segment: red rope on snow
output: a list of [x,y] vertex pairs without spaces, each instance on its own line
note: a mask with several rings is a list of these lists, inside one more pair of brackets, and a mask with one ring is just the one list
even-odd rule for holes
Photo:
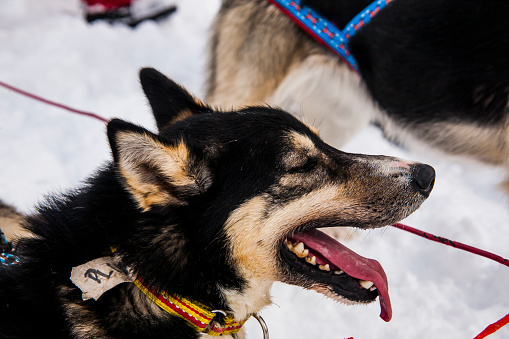
[[96,114],[80,110],[75,109],[65,105],[46,99],[12,86],[0,81],[0,86],[2,86],[17,93],[28,97],[41,102],[75,113],[91,117],[99,120],[105,123],[109,122],[108,120]]
[[499,329],[508,324],[509,324],[509,314],[508,314],[496,322],[487,326],[485,330],[484,330],[478,335],[473,339],[483,339],[499,330]]
[[400,223],[397,223],[392,226],[423,237],[429,240],[441,243],[450,246],[472,253],[479,255],[498,262],[504,265],[509,267],[509,260],[502,257],[481,249],[458,242],[454,241],[425,232],[411,227]]
[[[502,257],[475,247],[434,235],[411,227],[400,223],[397,223],[392,226],[414,234],[418,235],[427,239],[460,249],[466,251],[479,255],[498,262],[506,266],[509,266],[509,260]],[[483,339],[488,336],[496,332],[501,328],[509,323],[509,313],[506,316],[494,323],[490,325],[482,332],[477,336],[473,339]]]

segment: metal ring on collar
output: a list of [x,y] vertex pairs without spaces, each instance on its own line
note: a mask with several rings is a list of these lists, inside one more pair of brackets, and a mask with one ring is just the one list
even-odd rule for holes
[[[269,339],[269,333],[268,328],[264,320],[261,316],[256,313],[252,315],[259,323],[262,329],[263,333],[263,338],[265,339]],[[238,337],[236,333],[232,334],[232,335],[234,339],[238,339]]]
[[211,312],[213,313],[217,313],[221,314],[226,317],[227,315],[228,314],[224,311],[220,310],[212,310]]

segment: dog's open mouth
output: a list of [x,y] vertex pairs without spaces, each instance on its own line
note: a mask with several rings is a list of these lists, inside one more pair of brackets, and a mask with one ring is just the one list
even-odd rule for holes
[[381,313],[380,317],[386,321],[391,321],[392,311],[388,291],[387,277],[381,265],[375,260],[365,258],[352,251],[332,238],[320,231],[314,229],[295,234],[285,240],[282,252],[285,261],[301,274],[321,285],[326,285],[331,292],[350,301],[364,303],[370,303],[380,296]]

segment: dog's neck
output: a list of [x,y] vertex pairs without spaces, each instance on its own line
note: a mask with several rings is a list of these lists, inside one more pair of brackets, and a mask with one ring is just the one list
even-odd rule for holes
[[241,291],[229,289],[229,290],[224,289],[222,292],[230,309],[232,310],[232,314],[238,319],[243,319],[253,314],[257,313],[266,306],[271,304],[270,292],[273,282],[263,279],[252,279],[248,287]]
[[[157,214],[147,216],[143,216],[138,212],[132,211],[127,214],[131,217],[130,226],[123,225],[126,235],[124,239],[113,239],[115,243],[110,245],[118,246],[119,257],[127,260],[126,265],[137,269],[135,274],[146,282],[147,286],[152,286],[155,291],[178,295],[204,305],[210,310],[220,310],[234,317],[236,321],[242,321],[257,313],[262,308],[270,303],[269,292],[272,282],[257,280],[249,280],[249,285],[236,286],[221,280],[228,278],[224,268],[219,268],[217,262],[204,262],[200,261],[213,255],[201,255],[197,257],[184,252],[186,246],[191,246],[197,248],[204,248],[203,244],[178,244],[182,236],[182,228],[166,225],[173,225],[168,221],[162,221]],[[143,323],[147,321],[155,323],[174,323],[192,330],[192,335],[196,335],[200,332],[188,326],[182,318],[173,314],[169,314],[133,283],[126,283],[114,292],[115,296],[111,298],[113,305],[128,305],[122,309],[115,307],[109,307],[110,312],[116,315],[115,319],[126,319],[121,323]],[[109,192],[118,191],[114,196],[107,196],[89,197],[100,206],[108,206],[110,212],[99,215],[109,215],[112,220],[103,220],[97,219],[98,224],[105,225],[113,225],[120,215],[126,213],[125,208],[115,211],[110,199],[124,199],[118,182],[110,182]],[[150,235],[149,238],[158,238],[160,245],[155,251],[148,254],[138,252],[138,247],[144,248],[143,237],[138,238],[138,233],[150,233],[164,227],[164,231]],[[171,257],[180,257],[180,259],[166,262],[164,266],[157,266],[152,257],[167,257],[169,252]],[[212,276],[201,274],[204,267],[214,267]],[[172,237],[166,238],[166,232],[175,232]],[[152,224],[161,221],[161,225]],[[172,220],[177,225],[178,220]],[[92,227],[97,229],[97,224]],[[101,186],[107,186],[103,182]],[[225,260],[220,258],[218,262]]]

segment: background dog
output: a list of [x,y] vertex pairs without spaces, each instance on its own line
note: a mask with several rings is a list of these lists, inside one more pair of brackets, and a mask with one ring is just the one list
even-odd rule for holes
[[[144,90],[153,109],[159,131],[158,136],[141,127],[119,120],[113,120],[107,126],[113,161],[90,178],[84,187],[63,195],[51,197],[23,222],[31,236],[17,241],[18,264],[0,267],[0,333],[5,337],[28,338],[99,338],[136,337],[197,338],[201,335],[182,318],[166,313],[149,298],[144,290],[131,283],[122,284],[106,292],[96,300],[82,301],[82,293],[69,279],[72,268],[98,258],[106,258],[123,272],[125,267],[152,290],[185,297],[210,310],[220,310],[242,321],[269,303],[269,289],[273,281],[281,281],[317,291],[339,301],[350,303],[368,303],[380,296],[383,320],[392,318],[385,274],[378,262],[360,256],[318,231],[317,227],[350,226],[364,229],[388,225],[408,216],[428,197],[434,182],[434,170],[429,166],[388,157],[343,153],[324,143],[314,131],[284,111],[265,107],[252,107],[224,113],[215,111],[192,97],[183,89],[154,70],[145,68],[140,75]],[[225,319],[213,320],[213,326],[221,327]]]
[[[390,140],[413,147],[424,143],[450,155],[458,155],[471,158],[490,164],[507,166],[509,157],[508,130],[509,62],[509,3],[502,0],[489,1],[465,0],[395,0],[382,10],[350,40],[350,50],[358,62],[360,77],[334,54],[314,40],[267,0],[224,0],[214,23],[210,41],[209,77],[207,83],[208,101],[224,106],[264,102],[278,105],[317,124],[324,139],[340,147],[369,122],[379,125]],[[300,4],[312,8],[341,28],[372,0],[303,0]]]

